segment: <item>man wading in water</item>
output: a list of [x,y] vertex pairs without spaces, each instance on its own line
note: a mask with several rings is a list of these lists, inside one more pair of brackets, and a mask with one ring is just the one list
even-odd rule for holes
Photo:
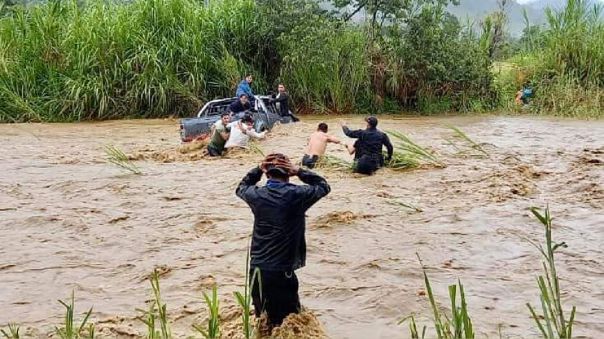
[[376,170],[384,165],[384,158],[382,154],[382,146],[386,146],[388,154],[386,160],[389,162],[393,154],[393,147],[387,135],[377,129],[378,121],[376,117],[370,116],[365,119],[367,126],[365,130],[359,130],[351,131],[343,121],[341,124],[345,135],[351,138],[359,139],[354,143],[355,163],[356,161],[355,172],[369,175],[373,174]]
[[[280,325],[288,314],[299,313],[301,308],[298,293],[298,281],[294,271],[304,266],[306,255],[305,232],[305,212],[315,203],[330,192],[330,187],[324,178],[312,172],[294,166],[285,155],[276,153],[267,156],[261,165],[250,170],[240,183],[236,191],[237,196],[244,200],[250,207],[254,215],[254,224],[250,255],[250,278],[257,267],[260,271],[260,284],[257,279],[251,282],[252,286],[251,291],[256,317],[260,316],[262,312],[266,311],[270,328]],[[290,176],[297,176],[305,185],[296,185],[288,182]],[[268,179],[266,186],[256,186],[264,172]]]
[[302,165],[303,165],[309,168],[314,168],[317,162],[324,154],[326,150],[327,143],[334,143],[339,144],[341,143],[337,138],[327,134],[328,130],[328,125],[325,123],[320,123],[318,126],[317,131],[312,134],[309,138],[308,145],[302,160]]

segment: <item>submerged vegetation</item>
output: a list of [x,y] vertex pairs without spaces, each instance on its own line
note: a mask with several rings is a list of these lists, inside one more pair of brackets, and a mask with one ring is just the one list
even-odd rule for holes
[[[471,319],[469,315],[463,286],[459,280],[457,285],[450,285],[448,288],[451,305],[451,313],[450,317],[442,313],[435,299],[430,281],[418,254],[418,258],[422,267],[425,285],[433,316],[433,321],[436,334],[438,339],[473,339],[475,335]],[[421,337],[419,334],[416,321],[414,315],[410,315],[399,322],[400,325],[408,320],[411,338],[415,339],[426,338],[427,326],[423,326],[421,332]],[[457,304],[457,291],[459,291],[459,304]]]
[[55,333],[62,339],[94,339],[95,335],[95,329],[94,324],[90,324],[86,327],[92,311],[92,307],[86,312],[84,317],[79,326],[75,323],[74,315],[75,311],[75,301],[73,290],[70,303],[68,304],[60,300],[59,301],[65,308],[64,323],[62,327],[55,327]]
[[[543,267],[545,278],[539,275],[537,282],[541,293],[540,297],[543,314],[539,316],[530,303],[526,304],[543,338],[552,339],[571,339],[576,309],[573,305],[569,319],[564,317],[559,282],[559,277],[556,270],[554,256],[556,249],[566,247],[565,242],[557,243],[552,240],[552,220],[548,207],[544,212],[534,207],[530,209],[532,213],[545,228],[545,247],[531,242],[540,252],[544,258]],[[457,285],[448,286],[451,311],[451,317],[443,314],[434,296],[431,284],[421,259],[417,256],[422,267],[426,291],[433,314],[433,322],[437,339],[473,339],[475,335],[466,300],[464,288],[459,280]],[[414,314],[402,319],[399,324],[409,322],[410,337],[414,339],[426,338],[427,326],[423,326],[419,333]],[[459,291],[459,305],[457,301],[457,291]]]
[[[542,336],[548,339],[571,339],[575,317],[576,307],[572,308],[569,318],[565,317],[563,310],[559,280],[554,258],[555,251],[566,246],[565,242],[555,243],[552,237],[552,219],[548,208],[543,212],[535,207],[530,210],[545,228],[545,242],[543,246],[530,242],[538,248],[544,259],[543,268],[545,276],[538,276],[538,285],[541,293],[540,297],[543,314],[539,314],[528,302],[529,312]],[[434,334],[430,333],[426,324],[419,329],[415,315],[410,315],[402,319],[398,324],[409,323],[410,338],[469,339],[475,338],[474,325],[471,318],[464,287],[460,281],[448,287],[450,314],[446,314],[435,297],[426,269],[418,255],[423,274],[426,291],[433,317]],[[155,270],[149,277],[153,294],[148,310],[137,310],[143,314],[138,318],[147,326],[146,338],[163,339],[173,338],[166,304],[162,301],[159,280],[160,274]],[[261,283],[258,269],[250,272],[248,258],[246,264],[245,289],[243,293],[235,292],[235,299],[241,308],[242,314],[241,332],[244,337],[249,338],[254,336],[260,323],[252,324],[251,313],[251,284],[257,279]],[[72,339],[85,338],[94,338],[94,324],[88,324],[92,311],[92,307],[86,314],[78,327],[74,322],[74,299],[73,294],[70,304],[60,302],[66,308],[65,323],[62,327],[56,329],[56,333],[59,337]],[[221,338],[220,311],[217,286],[213,286],[211,297],[204,293],[204,298],[208,311],[207,326],[193,325],[194,329],[206,338]],[[19,327],[15,324],[8,324],[8,330],[0,330],[4,337],[12,339],[19,338]]]
[[[462,23],[445,9],[454,0],[422,1],[381,1],[369,7],[366,1],[331,0],[337,11],[324,11],[317,0],[234,0],[210,1],[208,7],[195,0],[138,0],[124,2],[86,1],[53,1],[3,6],[0,10],[0,121],[65,121],[135,117],[188,116],[203,103],[217,97],[231,96],[237,83],[246,72],[255,74],[254,90],[260,93],[269,91],[279,80],[287,85],[297,110],[306,112],[365,113],[416,111],[427,113],[454,111],[462,112],[492,110],[512,105],[515,93],[525,80],[532,80],[536,90],[531,111],[577,116],[601,117],[603,109],[604,63],[602,6],[590,6],[585,0],[569,0],[566,8],[558,12],[549,10],[547,26],[539,27],[529,25],[516,52],[505,60],[510,67],[493,71],[493,60],[500,57],[501,37],[505,16],[492,16],[483,22],[481,33]],[[355,22],[350,8],[367,12],[365,22]]]
[[573,306],[568,320],[564,315],[561,299],[561,295],[559,279],[556,269],[554,257],[555,251],[559,248],[564,248],[568,246],[563,242],[559,243],[554,242],[552,238],[552,219],[548,208],[543,212],[536,208],[532,208],[531,211],[536,218],[542,223],[545,229],[545,247],[534,244],[540,252],[544,258],[543,269],[545,276],[539,276],[537,280],[539,288],[541,293],[540,298],[543,314],[539,316],[531,304],[527,303],[530,313],[544,338],[550,339],[559,338],[567,339],[572,337],[572,332],[576,310],[576,306]]
[[1,332],[5,339],[19,339],[20,337],[19,333],[20,329],[18,325],[13,323],[9,323],[7,326],[7,330],[1,329],[0,330],[0,334]]
[[107,161],[125,170],[138,175],[142,174],[142,172],[128,157],[123,151],[116,147],[111,145],[105,145],[104,149],[107,156]]

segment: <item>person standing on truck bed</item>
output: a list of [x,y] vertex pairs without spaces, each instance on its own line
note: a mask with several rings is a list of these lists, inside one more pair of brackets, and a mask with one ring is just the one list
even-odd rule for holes
[[300,119],[293,115],[289,109],[289,96],[283,84],[278,84],[278,93],[272,97],[270,101],[275,103],[278,113],[283,117],[291,116],[293,122],[298,122]]
[[226,141],[229,139],[230,134],[230,130],[228,126],[230,119],[230,112],[224,112],[221,116],[221,118],[212,125],[211,132],[210,142],[207,147],[208,153],[211,157],[217,156],[221,156],[224,150]]
[[240,82],[236,90],[236,98],[240,98],[242,94],[248,95],[247,96],[252,104],[253,104],[254,98],[254,94],[251,88],[251,85],[253,81],[253,77],[251,74],[247,74],[245,78]]
[[251,108],[248,95],[246,94],[241,94],[236,101],[232,102],[229,106],[228,111],[235,115],[238,113],[250,110]]
[[328,129],[328,125],[325,123],[320,123],[317,129],[309,138],[307,148],[303,157],[301,164],[311,169],[314,168],[317,162],[324,154],[328,143],[333,143],[340,144],[341,142],[335,137],[327,134]]
[[382,152],[382,146],[386,146],[388,154],[386,160],[389,162],[393,154],[393,147],[389,139],[388,135],[378,130],[377,127],[378,121],[376,117],[370,116],[365,119],[367,125],[365,130],[357,130],[353,131],[348,128],[344,122],[341,123],[344,134],[348,137],[358,139],[354,144],[354,151],[356,164],[354,172],[358,173],[371,175],[379,168],[384,165],[384,158]]
[[[250,262],[251,292],[256,316],[260,316],[264,310],[267,314],[269,328],[280,325],[287,315],[300,312],[301,307],[298,294],[299,283],[294,271],[305,266],[306,254],[305,231],[305,212],[314,204],[330,192],[330,187],[324,178],[313,172],[299,168],[291,163],[287,156],[277,153],[268,155],[260,165],[250,170],[240,183],[236,190],[236,195],[248,204],[254,215],[254,223],[250,254]],[[291,176],[297,176],[305,185],[296,185],[288,182]],[[265,186],[256,186],[265,173],[268,180]],[[254,279],[254,273],[259,270],[261,279]]]

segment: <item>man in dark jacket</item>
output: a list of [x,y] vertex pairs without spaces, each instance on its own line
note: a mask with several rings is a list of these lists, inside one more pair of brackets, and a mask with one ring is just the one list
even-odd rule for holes
[[298,122],[299,118],[292,114],[289,108],[289,96],[283,84],[278,84],[278,92],[275,96],[274,94],[272,100],[270,101],[275,103],[279,114],[283,117],[290,116],[294,122]]
[[384,158],[382,154],[382,147],[385,146],[388,153],[386,161],[390,161],[393,153],[393,147],[387,134],[377,130],[378,121],[376,117],[371,116],[365,119],[367,126],[365,130],[358,130],[352,131],[342,122],[343,131],[346,136],[357,139],[354,145],[355,160],[356,164],[355,168],[355,172],[369,175],[373,174],[376,170],[384,165]]
[[229,105],[229,110],[233,115],[237,115],[237,113],[243,112],[251,109],[251,105],[250,104],[248,95],[244,94],[239,95],[239,99],[233,102]]
[[[268,155],[260,166],[250,170],[240,183],[236,191],[237,196],[244,200],[250,207],[254,215],[254,224],[250,255],[250,278],[256,269],[260,269],[260,282],[253,280],[251,291],[255,310],[257,317],[266,310],[270,327],[278,326],[288,314],[300,312],[298,281],[294,271],[304,266],[306,257],[305,230],[305,212],[315,203],[330,192],[330,187],[324,178],[312,172],[294,166],[286,156],[277,153]],[[296,185],[288,182],[290,176],[297,176],[305,185]],[[266,186],[256,186],[264,172],[268,179]]]

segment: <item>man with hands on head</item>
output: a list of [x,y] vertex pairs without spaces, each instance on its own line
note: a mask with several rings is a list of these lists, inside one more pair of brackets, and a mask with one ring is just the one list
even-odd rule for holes
[[[288,314],[299,313],[301,308],[298,293],[298,281],[294,271],[304,266],[306,257],[305,228],[305,212],[315,203],[330,192],[330,187],[325,179],[317,174],[293,165],[287,156],[279,153],[274,153],[267,156],[261,164],[248,172],[236,189],[236,194],[249,205],[254,215],[254,222],[250,256],[250,274],[252,287],[251,292],[256,315],[260,316],[266,310],[269,327],[279,326]],[[298,185],[288,182],[291,176],[297,176],[305,185]],[[263,186],[257,186],[264,173],[268,182]],[[260,279],[252,279],[257,268],[260,272]]]

